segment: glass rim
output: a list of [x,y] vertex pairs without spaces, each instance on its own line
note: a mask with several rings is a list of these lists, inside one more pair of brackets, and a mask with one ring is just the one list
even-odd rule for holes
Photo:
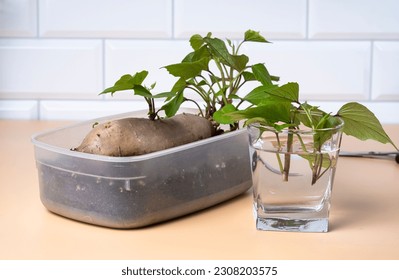
[[265,125],[263,125],[257,122],[248,124],[247,126],[248,128],[252,127],[255,127],[259,129],[261,128],[268,131],[278,133],[285,133],[290,134],[288,133],[295,134],[313,134],[318,132],[335,131],[341,131],[345,124],[344,120],[340,117],[334,117],[339,120],[339,124],[333,127],[327,128],[313,129],[309,127],[304,128],[306,129],[298,128],[285,128],[281,130],[280,131],[275,128],[271,126]]

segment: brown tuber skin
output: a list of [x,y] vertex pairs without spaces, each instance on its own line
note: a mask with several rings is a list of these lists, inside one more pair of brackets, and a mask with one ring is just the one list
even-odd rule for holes
[[94,154],[119,157],[140,155],[175,147],[202,139],[208,138],[214,135],[214,129],[210,121],[202,117],[190,114],[180,114],[168,119],[156,120],[152,120],[141,118],[128,118],[111,121],[95,126],[84,139],[80,146],[74,149],[76,151]]

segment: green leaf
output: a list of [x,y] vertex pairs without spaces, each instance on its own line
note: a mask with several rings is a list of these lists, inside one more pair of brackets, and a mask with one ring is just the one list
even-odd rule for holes
[[170,74],[176,77],[180,77],[185,79],[189,79],[198,76],[203,70],[207,70],[208,68],[209,59],[207,58],[203,58],[199,60],[192,62],[183,62],[166,66],[165,67]]
[[141,85],[143,81],[144,81],[148,74],[148,71],[144,70],[145,71],[138,72],[134,75],[132,79],[133,79],[133,83],[136,85]]
[[119,78],[119,80],[115,82],[114,86],[108,88],[102,91],[100,94],[111,93],[112,96],[116,91],[120,91],[124,90],[133,89],[137,86],[142,84],[148,74],[148,71],[143,70],[145,71],[138,72],[132,76],[132,75],[128,74],[124,75],[123,76]]
[[237,68],[235,64],[236,63],[234,59],[227,49],[227,48],[224,41],[218,38],[204,38],[204,41],[208,44],[210,51],[214,57],[220,59],[222,63],[223,63],[235,69],[237,69]]
[[136,96],[137,95],[142,96],[148,98],[152,98],[152,95],[150,91],[144,87],[140,85],[135,85],[133,89]]
[[245,70],[242,74],[245,81],[255,81],[256,79],[254,74],[250,72],[246,71]]
[[227,85],[223,87],[222,87],[216,92],[214,94],[215,97],[224,96],[228,87]]
[[228,114],[232,112],[236,112],[237,110],[235,106],[231,104],[227,104],[220,109],[213,114],[213,119],[217,122],[221,124],[232,124],[235,122],[232,118],[232,117],[228,115]]
[[270,76],[272,81],[278,82],[280,79],[280,77],[271,75],[272,76]]
[[[253,73],[246,71],[245,70],[242,74],[245,81],[255,81],[260,79],[257,79]],[[281,79],[280,78],[276,76],[271,75],[269,76],[271,81],[273,81],[277,82]]]
[[181,62],[192,62],[196,60],[193,59],[195,52],[191,52],[185,56]]
[[279,122],[290,123],[290,111],[292,106],[290,102],[284,101],[269,101],[271,102],[266,102],[256,107],[247,108],[247,109],[235,112],[230,113],[229,116],[231,116],[234,121],[240,121],[238,120],[257,118],[261,118],[265,119],[269,123],[274,123]]
[[207,47],[207,46],[204,45],[198,49],[188,54],[182,61],[183,62],[193,62],[198,61],[204,58],[208,58],[209,61],[211,59],[211,55]]
[[163,92],[152,96],[152,98],[167,98],[167,100],[170,99],[176,95],[176,92]]
[[185,79],[184,78],[180,78],[174,85],[175,86],[173,86],[171,91],[175,93],[179,92],[184,90],[187,84]]
[[190,41],[189,39],[191,47],[195,50],[197,50],[203,45],[204,41],[202,36],[198,34],[194,34],[196,35],[191,36]]
[[152,85],[151,83],[151,87],[150,85],[149,90],[151,90],[155,88],[156,84],[156,83],[155,81]]
[[361,140],[366,140],[370,139],[375,140],[382,143],[390,143],[398,150],[396,146],[386,133],[383,128],[379,121],[371,111],[366,107],[358,103],[354,102],[350,102],[342,106],[338,112],[337,115],[343,119],[345,123],[344,125],[343,132],[347,134],[355,137]]
[[100,93],[100,94],[111,93],[113,96],[113,93],[117,91],[121,91],[131,89],[135,86],[134,85],[131,81],[132,81],[132,76],[129,74],[125,75],[123,75],[114,85],[114,86],[107,88]]
[[265,102],[297,102],[299,94],[299,87],[297,83],[289,83],[279,87],[279,86],[271,84],[265,85],[260,86],[254,89],[243,98],[245,100],[255,105],[260,105]]
[[134,75],[133,76],[129,74],[124,75],[116,82],[115,82],[114,86],[108,88],[101,92],[100,94],[110,93],[113,95],[116,91],[120,91],[132,89],[137,85],[141,85],[144,80],[147,76],[148,75],[148,71],[143,70],[145,71],[138,72]]
[[229,93],[228,98],[235,99],[243,100],[242,97],[238,96],[240,95],[234,94],[230,94]]
[[175,115],[179,109],[181,105],[184,101],[184,97],[182,92],[180,92],[172,99],[167,103],[161,107],[161,110],[164,110],[167,117],[171,117]]
[[243,71],[246,67],[249,60],[249,58],[245,55],[241,54],[243,55],[232,55],[231,58],[232,58],[234,67],[233,68],[239,72]]
[[228,42],[229,47],[233,48],[234,45],[230,39],[226,38],[227,44]]
[[249,119],[245,122],[244,126],[247,126],[253,123],[258,123],[261,125],[273,127],[275,130],[279,132],[286,128],[288,128],[292,126],[292,124],[279,124],[272,122],[269,121],[264,118],[260,117],[257,117]]
[[260,32],[255,31],[251,30],[247,30],[249,31],[246,31],[244,37],[244,41],[259,42],[270,43],[270,42],[266,40],[263,36],[260,35]]
[[271,85],[272,83],[272,81],[269,73],[264,64],[260,63],[252,66],[252,71],[256,79],[262,83],[264,85]]
[[313,145],[316,150],[320,150],[324,143],[329,140],[333,136],[336,131],[335,129],[329,130],[322,130],[318,129],[320,130],[315,130],[315,132],[313,136]]
[[250,118],[246,120],[244,125],[247,126],[254,123],[259,123],[259,124],[268,126],[270,125],[267,121],[267,120],[261,117],[253,117],[255,118]]
[[205,45],[203,46],[194,52],[194,54],[192,58],[192,61],[196,61],[200,60],[204,58],[208,58],[206,59],[211,60],[211,53],[210,53],[208,48]]
[[[316,163],[317,165],[316,161],[320,162],[322,167],[325,169],[327,169],[332,166],[332,161],[329,156],[329,155],[324,153],[322,154],[318,154],[316,153],[312,154],[302,153],[304,154],[299,154],[301,157],[307,160],[308,160],[309,164],[311,167],[312,168]],[[322,159],[320,157],[321,155]]]
[[293,125],[292,123],[288,123],[280,124],[273,123],[272,126],[273,127],[277,130],[276,131],[280,132],[284,129],[286,129],[292,127]]
[[197,87],[200,87],[208,85],[206,84],[208,83],[204,80],[200,80],[197,84],[196,82]]
[[306,126],[313,129],[319,128],[323,128],[324,127],[320,127],[320,122],[323,117],[323,116],[327,115],[324,111],[320,110],[318,106],[313,106],[305,102],[300,105],[300,109],[298,114],[295,115],[296,119],[300,122],[304,124]]
[[209,75],[209,78],[213,84],[215,84],[221,81],[222,79],[220,77],[213,75]]
[[299,97],[299,87],[298,83],[295,83],[291,82],[286,84],[285,84],[273,90],[272,91],[270,94],[289,100],[292,102],[300,102],[298,101]]
[[243,99],[255,105],[258,105],[264,101],[276,100],[277,101],[285,100],[284,98],[280,98],[269,94],[275,89],[279,87],[276,85],[262,85],[264,86],[259,86],[254,89],[246,95]]

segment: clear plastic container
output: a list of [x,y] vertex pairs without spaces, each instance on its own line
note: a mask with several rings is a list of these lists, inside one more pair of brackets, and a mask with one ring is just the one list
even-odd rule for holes
[[168,220],[200,210],[230,199],[248,190],[252,185],[247,132],[243,129],[169,149],[144,155],[128,157],[112,157],[82,153],[70,150],[78,145],[90,130],[94,122],[102,122],[106,120],[137,116],[138,113],[127,113],[84,122],[32,136],[38,173],[41,201],[48,210],[63,216],[87,223],[114,228],[137,228]]

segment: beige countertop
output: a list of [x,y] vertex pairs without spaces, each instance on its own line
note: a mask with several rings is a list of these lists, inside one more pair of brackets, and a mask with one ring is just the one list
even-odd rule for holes
[[[110,229],[77,222],[51,213],[42,205],[39,196],[38,178],[30,136],[34,133],[64,125],[68,122],[20,121],[0,121],[0,259],[257,259],[399,259],[399,165],[391,160],[340,158],[333,192],[330,216],[330,233],[304,233],[264,232],[256,230],[252,214],[252,199],[250,191],[234,199],[208,209],[181,218],[140,229],[124,230]],[[372,141],[362,142],[344,136],[343,143],[343,150],[392,150],[392,146],[380,144]],[[395,143],[399,144],[399,125],[390,125],[385,127]]]

